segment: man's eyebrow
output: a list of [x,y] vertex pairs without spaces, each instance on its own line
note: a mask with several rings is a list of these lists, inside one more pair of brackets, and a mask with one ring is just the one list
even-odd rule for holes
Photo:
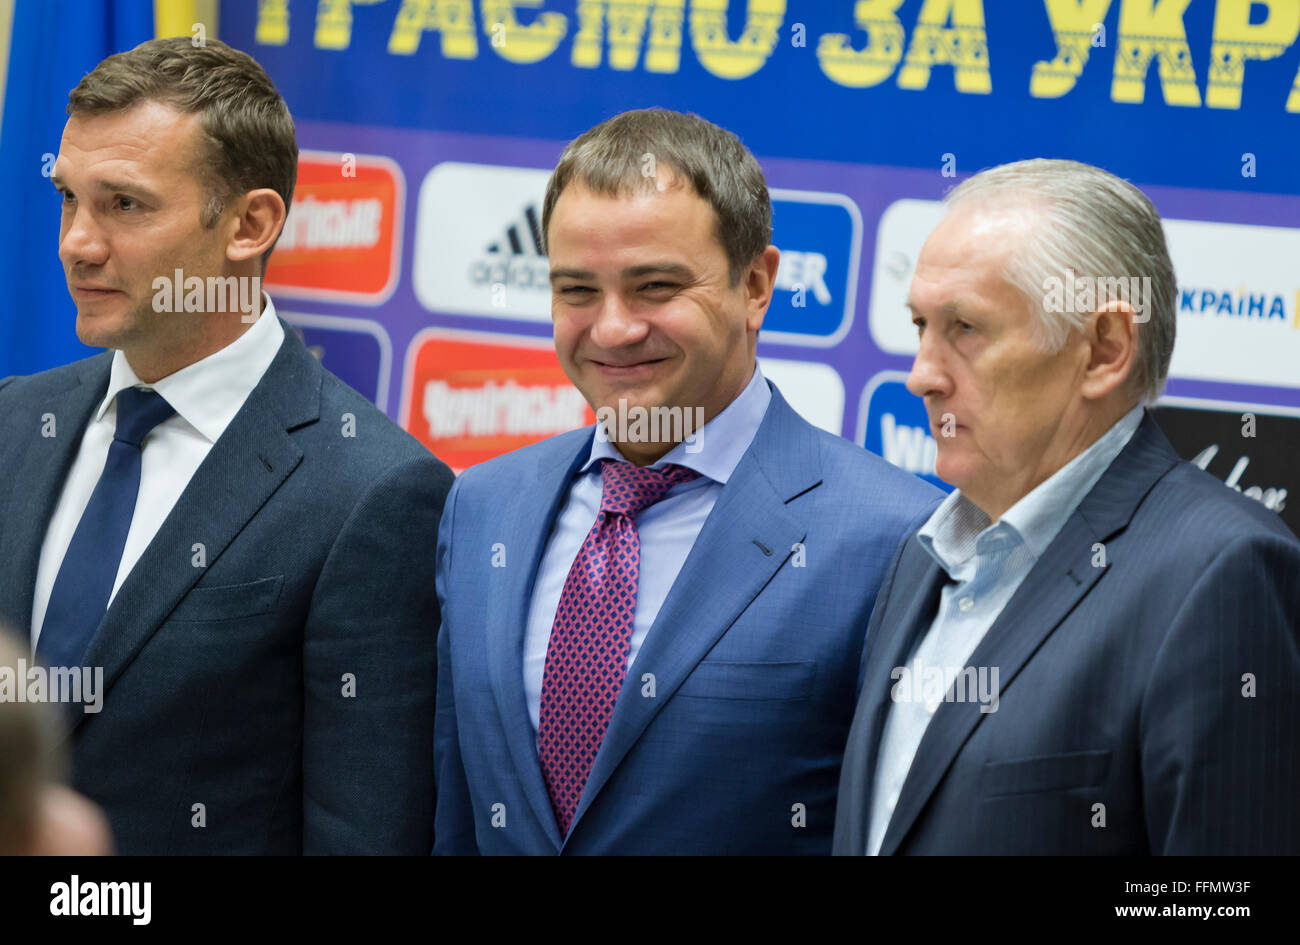
[[661,274],[672,275],[682,278],[689,278],[694,274],[688,266],[679,263],[661,262],[635,266],[624,269],[622,274],[626,278],[635,278],[652,274]]
[[[940,314],[952,317],[965,318],[971,317],[972,312],[958,302],[948,301],[937,307],[936,311]],[[918,308],[909,298],[904,304],[907,309],[915,316],[922,315],[921,311]]]
[[[658,262],[628,267],[621,271],[622,278],[633,279],[653,274],[670,275],[685,279],[693,277],[693,271],[685,264],[669,262]],[[596,279],[596,272],[572,268],[561,268],[551,270],[550,277],[551,282],[568,278],[589,281]]]
[[549,279],[553,283],[560,279],[591,280],[595,279],[595,272],[588,270],[583,270],[571,268],[563,268],[559,269],[551,269]]
[[[99,180],[94,184],[100,191],[116,193],[126,193],[140,196],[148,200],[158,200],[157,195],[152,191],[137,183],[113,180]],[[50,180],[58,189],[68,189],[66,182],[56,174],[51,174]]]

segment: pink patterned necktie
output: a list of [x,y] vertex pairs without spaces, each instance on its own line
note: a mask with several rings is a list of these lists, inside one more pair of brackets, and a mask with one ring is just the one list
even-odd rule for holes
[[561,835],[567,834],[624,681],[629,657],[639,575],[639,539],[635,519],[642,510],[659,501],[671,486],[698,478],[698,473],[672,463],[659,468],[641,467],[625,462],[602,460],[602,506],[571,567],[560,598],[548,646],[541,694],[538,738],[540,765]]

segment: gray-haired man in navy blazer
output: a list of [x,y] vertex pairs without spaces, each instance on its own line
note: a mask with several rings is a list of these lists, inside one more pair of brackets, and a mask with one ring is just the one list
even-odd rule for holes
[[903,547],[881,589],[867,638],[863,684],[842,770],[833,849],[842,854],[1300,854],[1300,544],[1274,514],[1180,459],[1142,405],[1157,398],[1168,370],[1175,334],[1175,281],[1158,214],[1139,190],[1103,171],[1073,162],[1036,160],[994,168],[960,185],[919,257],[908,303],[921,340],[908,387],[925,401],[938,444],[937,473],[958,488]]
[[[213,40],[197,48],[186,38],[151,42],[105,60],[73,90],[53,180],[63,197],[60,249],[82,341],[109,352],[34,376],[0,381],[0,618],[26,631],[42,663],[79,672],[83,687],[69,713],[74,786],[103,807],[123,853],[428,853],[433,839],[432,741],[438,613],[433,574],[437,524],[452,477],[448,469],[315,360],[256,287],[292,200],[298,158],[292,119],[268,77],[252,59]],[[186,312],[168,303],[181,294]]]

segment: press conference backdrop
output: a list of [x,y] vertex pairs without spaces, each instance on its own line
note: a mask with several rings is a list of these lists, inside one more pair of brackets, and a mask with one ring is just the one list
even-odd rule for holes
[[[1163,215],[1178,278],[1178,342],[1160,420],[1183,455],[1272,508],[1299,530],[1300,389],[1300,0],[515,0],[226,0],[214,11],[192,3],[154,4],[172,32],[224,39],[265,65],[294,113],[302,155],[297,194],[265,286],[322,361],[457,469],[594,419],[561,371],[550,343],[549,287],[539,228],[546,179],[567,140],[618,111],[650,105],[693,111],[736,132],[759,158],[772,190],[775,242],[782,252],[777,291],[758,343],[762,367],[806,417],[933,481],[934,446],[921,404],[903,385],[918,341],[903,304],[919,247],[942,213],[938,201],[957,181],[984,167],[1030,157],[1065,157],[1100,165],[1142,187]],[[69,76],[58,60],[71,4],[17,2],[12,46],[51,52],[39,100],[15,84],[16,53],[5,95],[4,164],[38,189],[36,149],[28,130],[22,154],[10,154],[11,111],[17,99],[30,126],[37,107],[49,126],[42,153],[55,152]],[[38,274],[13,273],[24,287],[5,320],[41,320],[0,354],[0,373],[35,371],[81,355],[71,337],[73,313],[56,265]],[[54,260],[58,205],[52,196],[16,222],[15,246],[41,234],[38,251]]]

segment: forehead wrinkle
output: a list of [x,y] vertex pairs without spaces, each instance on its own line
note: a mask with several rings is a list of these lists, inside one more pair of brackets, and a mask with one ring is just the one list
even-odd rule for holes
[[[69,160],[64,150],[75,152],[81,159],[80,163],[89,165],[102,174],[130,177],[141,169],[154,175],[177,171],[187,175],[197,173],[201,177],[204,170],[203,134],[195,115],[178,111],[162,102],[144,101],[124,110],[91,115],[73,114],[67,121],[56,166]],[[98,142],[91,147],[76,139],[90,137]],[[119,171],[111,170],[119,165],[127,165]]]
[[658,273],[678,275],[684,277],[692,275],[693,271],[690,267],[682,263],[664,261],[637,265],[624,268],[623,275],[627,278],[634,278],[639,276]]

